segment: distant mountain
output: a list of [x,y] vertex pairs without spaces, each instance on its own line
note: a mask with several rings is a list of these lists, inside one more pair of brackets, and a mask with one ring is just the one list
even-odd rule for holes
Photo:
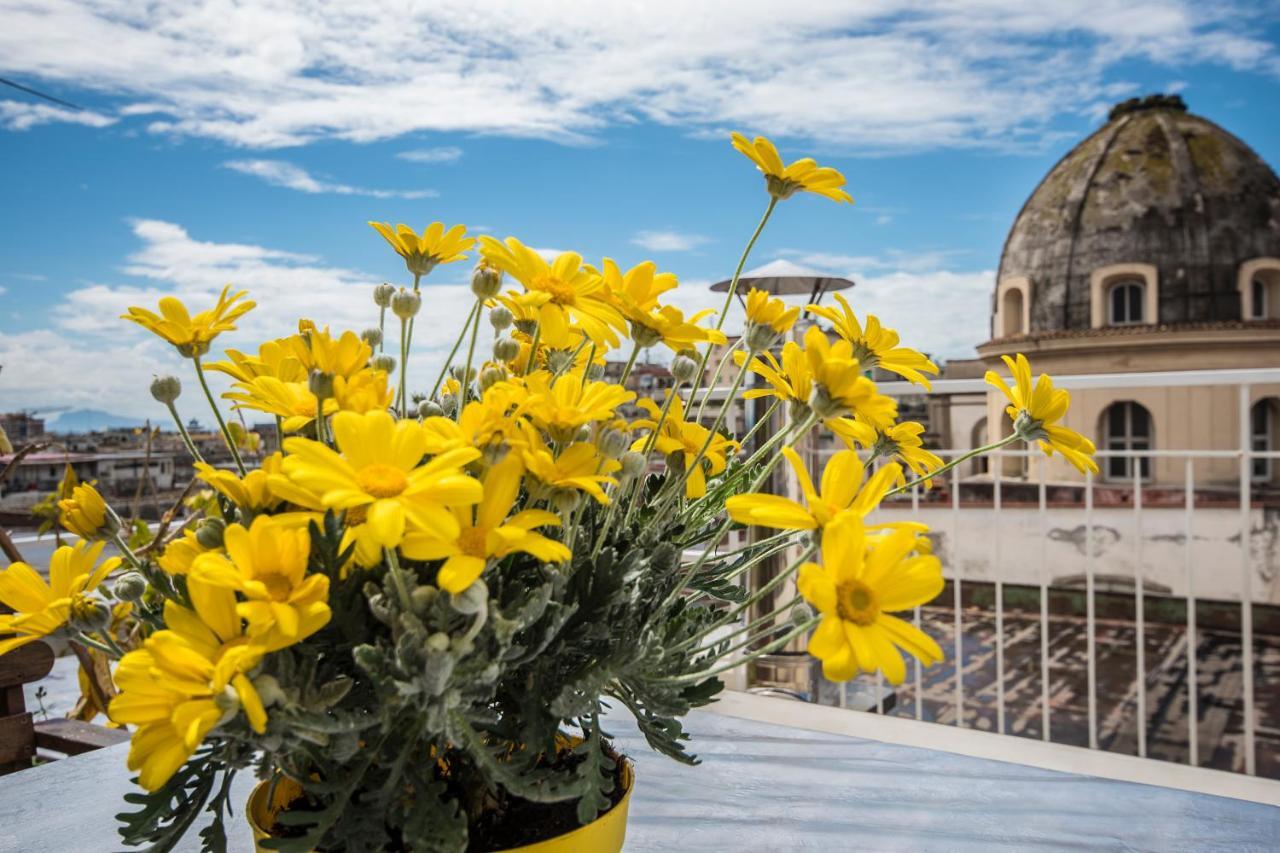
[[144,425],[143,420],[92,409],[77,409],[62,412],[54,419],[45,424],[48,432],[55,433],[79,433],[117,428],[140,427]]

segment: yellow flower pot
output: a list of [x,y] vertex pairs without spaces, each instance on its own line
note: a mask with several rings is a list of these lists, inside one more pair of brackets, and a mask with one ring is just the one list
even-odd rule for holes
[[[501,853],[620,853],[624,842],[629,803],[634,784],[634,772],[630,763],[624,760],[621,779],[624,791],[622,798],[614,807],[594,821],[568,833],[546,840],[510,849]],[[254,835],[256,851],[268,853],[259,843],[270,838],[278,816],[301,792],[300,786],[291,779],[282,778],[271,793],[269,782],[260,782],[251,793],[247,804],[246,815]]]

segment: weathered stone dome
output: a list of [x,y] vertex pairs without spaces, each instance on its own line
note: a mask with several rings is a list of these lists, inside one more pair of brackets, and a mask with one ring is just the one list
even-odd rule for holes
[[996,282],[1024,276],[1030,284],[1029,334],[1091,328],[1091,276],[1099,269],[1122,264],[1153,264],[1159,279],[1157,316],[1145,320],[1162,324],[1242,320],[1238,276],[1243,262],[1261,257],[1280,258],[1280,178],[1250,147],[1214,123],[1188,112],[1180,96],[1155,95],[1123,102],[1112,109],[1107,123],[1070,151],[1040,182],[1015,220],[1004,247]]

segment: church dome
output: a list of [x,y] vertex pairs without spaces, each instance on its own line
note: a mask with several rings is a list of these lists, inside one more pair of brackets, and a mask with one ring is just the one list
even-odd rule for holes
[[1241,279],[1255,264],[1274,264],[1280,257],[1280,181],[1273,170],[1247,145],[1212,122],[1188,112],[1180,96],[1154,95],[1117,104],[1104,125],[1074,148],[1044,177],[1020,211],[1006,240],[997,275],[997,304],[1012,288],[1020,291],[1005,313],[1025,316],[1000,329],[998,313],[994,337],[1074,332],[1107,325],[1097,314],[1111,308],[1100,283],[1107,275],[1126,275],[1148,284],[1133,291],[1133,309],[1125,308],[1125,293],[1117,297],[1121,311],[1133,310],[1137,323],[1163,325],[1242,320]]

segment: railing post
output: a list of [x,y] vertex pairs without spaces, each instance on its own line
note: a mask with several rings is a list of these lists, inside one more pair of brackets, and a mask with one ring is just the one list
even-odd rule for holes
[[1001,577],[1001,538],[998,533],[1000,529],[1002,502],[1002,473],[1004,457],[1004,451],[996,451],[993,460],[994,479],[993,490],[993,519],[991,530],[996,531],[992,537],[995,609],[997,733],[1005,734],[1004,655],[1003,584]]
[[1196,608],[1193,553],[1194,529],[1193,517],[1195,500],[1194,459],[1188,455],[1185,465],[1185,497],[1184,564],[1187,588],[1186,599],[1187,616],[1186,651],[1187,661],[1189,763],[1193,766],[1198,766],[1198,707],[1197,660],[1198,646],[1196,622]]
[[1135,598],[1135,612],[1137,696],[1137,745],[1139,757],[1146,757],[1147,747],[1146,683],[1147,673],[1145,661],[1145,607],[1144,594],[1142,481],[1141,483],[1142,461],[1140,457],[1134,459],[1134,518],[1135,566],[1134,570]]
[[1249,775],[1256,775],[1254,700],[1251,534],[1252,530],[1251,505],[1252,453],[1250,427],[1250,385],[1242,384],[1239,388],[1240,463],[1241,563],[1242,578],[1241,595],[1241,630],[1243,681],[1244,748],[1245,772]]
[[[954,681],[956,716],[956,727],[964,727],[964,696],[963,673],[964,667],[963,646],[962,589],[962,561],[957,557],[952,563],[953,579],[954,637]],[[952,493],[952,547],[955,554],[959,555],[960,531],[960,472],[958,466],[951,471]]]
[[1041,683],[1042,739],[1047,742],[1051,741],[1050,729],[1049,680],[1049,620],[1048,616],[1049,574],[1046,551],[1046,546],[1048,534],[1047,511],[1046,465],[1042,462],[1039,467],[1040,473],[1038,493],[1039,539],[1040,621]]
[[1086,473],[1085,504],[1085,560],[1086,594],[1087,695],[1089,749],[1098,749],[1096,693],[1096,632],[1093,560],[1093,506],[1094,482],[1092,473]]

